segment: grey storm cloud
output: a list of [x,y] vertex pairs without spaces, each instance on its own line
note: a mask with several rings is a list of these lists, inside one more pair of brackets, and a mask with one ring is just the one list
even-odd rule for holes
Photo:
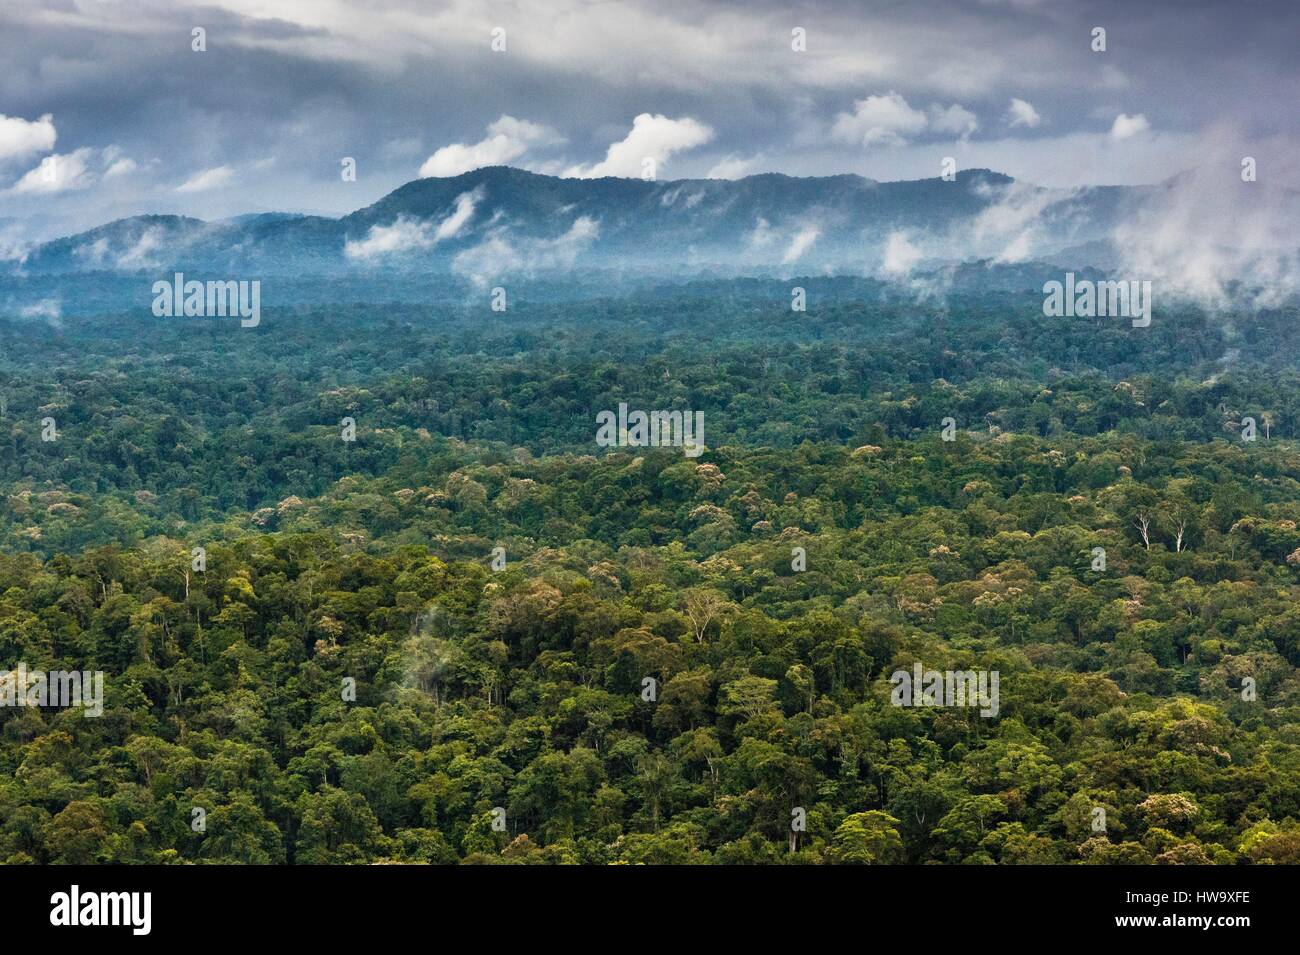
[[[835,0],[799,4],[670,0],[493,2],[228,0],[8,0],[0,9],[0,218],[45,233],[146,211],[215,217],[268,209],[340,213],[365,205],[426,170],[495,158],[541,172],[625,174],[619,156],[635,149],[659,151],[661,178],[732,176],[770,170],[802,175],[854,172],[882,179],[933,177],[943,155],[1053,186],[1160,181],[1197,164],[1197,137],[1228,122],[1260,165],[1293,174],[1299,89],[1293,46],[1300,20],[1293,0],[1248,3],[1010,0],[863,3]],[[43,116],[58,130],[53,148],[41,149]],[[357,160],[357,182],[340,180],[341,158]],[[1090,49],[1092,28],[1106,29],[1106,52]],[[206,52],[190,49],[193,29],[206,30]],[[491,33],[505,29],[506,51],[492,52]],[[806,51],[791,49],[794,29],[806,30]]]

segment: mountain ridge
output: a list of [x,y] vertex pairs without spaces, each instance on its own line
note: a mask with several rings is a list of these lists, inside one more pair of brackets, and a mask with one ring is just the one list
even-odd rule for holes
[[[155,214],[126,218],[48,242],[0,265],[0,309],[19,315],[148,308],[152,283],[181,271],[188,279],[262,280],[267,304],[476,300],[489,288],[527,286],[555,301],[563,287],[579,298],[696,280],[854,276],[878,279],[925,297],[942,290],[1030,289],[1066,271],[1163,276],[1167,294],[1221,289],[1238,280],[1256,289],[1262,301],[1289,294],[1290,262],[1300,257],[1285,236],[1280,254],[1256,245],[1237,247],[1211,229],[1191,257],[1168,237],[1203,219],[1196,204],[1226,200],[1222,178],[1179,175],[1154,185],[1046,189],[985,168],[963,170],[954,177],[880,182],[850,173],[817,178],[764,173],[735,180],[567,179],[496,165],[449,177],[414,180],[341,217],[275,212],[250,213],[210,222],[187,216]],[[1269,213],[1295,198],[1282,191],[1244,185],[1230,197],[1232,213],[1239,222],[1269,223]]]
[[[934,230],[977,215],[1010,189],[1050,192],[987,169],[962,170],[951,182],[939,178],[882,182],[850,173],[810,178],[767,172],[735,180],[691,179],[652,181],[619,178],[565,179],[505,166],[490,166],[452,177],[412,179],[371,203],[336,218],[272,211],[208,221],[186,216],[153,213],[119,219],[35,246],[12,270],[19,274],[54,274],[103,270],[133,272],[182,267],[300,274],[346,266],[378,269],[453,268],[457,256],[485,245],[505,254],[507,271],[567,267],[579,263],[609,267],[615,259],[634,258],[647,267],[760,267],[825,262],[842,264],[862,257],[862,250],[897,229]],[[538,242],[560,243],[536,256],[519,245]],[[455,214],[460,200],[465,222],[455,228],[440,226]],[[795,256],[789,252],[800,234],[806,247]],[[585,232],[569,236],[576,223]]]

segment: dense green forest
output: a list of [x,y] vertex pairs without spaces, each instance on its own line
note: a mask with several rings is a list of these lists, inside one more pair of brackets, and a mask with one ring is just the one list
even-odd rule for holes
[[[104,710],[0,707],[0,860],[10,862],[1261,864],[1300,861],[1300,317],[1294,308],[1235,315],[1167,311],[1142,330],[1117,320],[1044,319],[1039,295],[955,296],[942,305],[811,297],[808,313],[791,313],[788,287],[718,283],[626,299],[463,306],[342,306],[268,310],[255,330],[224,320],[143,319],[138,312],[56,323],[0,319],[0,668],[104,671]],[[594,415],[619,406],[703,411],[706,453],[597,447]],[[1000,711],[891,705],[891,674],[914,667],[999,672]]]

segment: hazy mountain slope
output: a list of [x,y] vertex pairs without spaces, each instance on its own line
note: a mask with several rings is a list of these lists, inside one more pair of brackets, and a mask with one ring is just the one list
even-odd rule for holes
[[884,184],[853,175],[812,178],[767,174],[736,180],[686,180],[653,183],[634,179],[563,179],[494,166],[455,177],[412,181],[372,204],[340,219],[265,213],[212,223],[177,216],[139,216],[37,246],[11,270],[29,275],[100,271],[153,272],[175,268],[268,275],[334,272],[342,268],[454,271],[535,271],[578,264],[624,270],[661,268],[762,270],[787,267],[871,270],[892,232],[931,236],[952,258],[996,254],[996,249],[962,248],[984,216],[1010,203],[1083,224],[1060,229],[1060,240],[1047,246],[1099,240],[1116,219],[1129,191],[1110,187],[1071,195],[1018,184],[1006,176],[982,170],[963,171],[953,183],[935,179]]

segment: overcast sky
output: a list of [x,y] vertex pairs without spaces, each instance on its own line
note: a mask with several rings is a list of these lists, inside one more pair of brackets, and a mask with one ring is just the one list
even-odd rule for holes
[[[658,178],[729,177],[768,171],[809,175],[851,172],[883,180],[937,176],[944,156],[1046,185],[1153,182],[1196,165],[1204,138],[1227,139],[1258,160],[1261,179],[1296,174],[1299,16],[1296,0],[929,0],[925,2],[713,0],[536,0],[514,3],[419,0],[3,0],[0,4],[0,247],[7,229],[32,239],[143,212],[183,213],[209,218],[266,210],[346,213],[421,175],[450,175],[478,165],[509,164],[562,176],[640,175],[644,158],[654,158]],[[356,159],[356,182],[339,175],[345,156]],[[1105,52],[1094,51],[1096,27],[1105,29]],[[194,29],[205,30],[206,51],[195,51]],[[504,30],[504,51],[492,50],[496,29]]]

